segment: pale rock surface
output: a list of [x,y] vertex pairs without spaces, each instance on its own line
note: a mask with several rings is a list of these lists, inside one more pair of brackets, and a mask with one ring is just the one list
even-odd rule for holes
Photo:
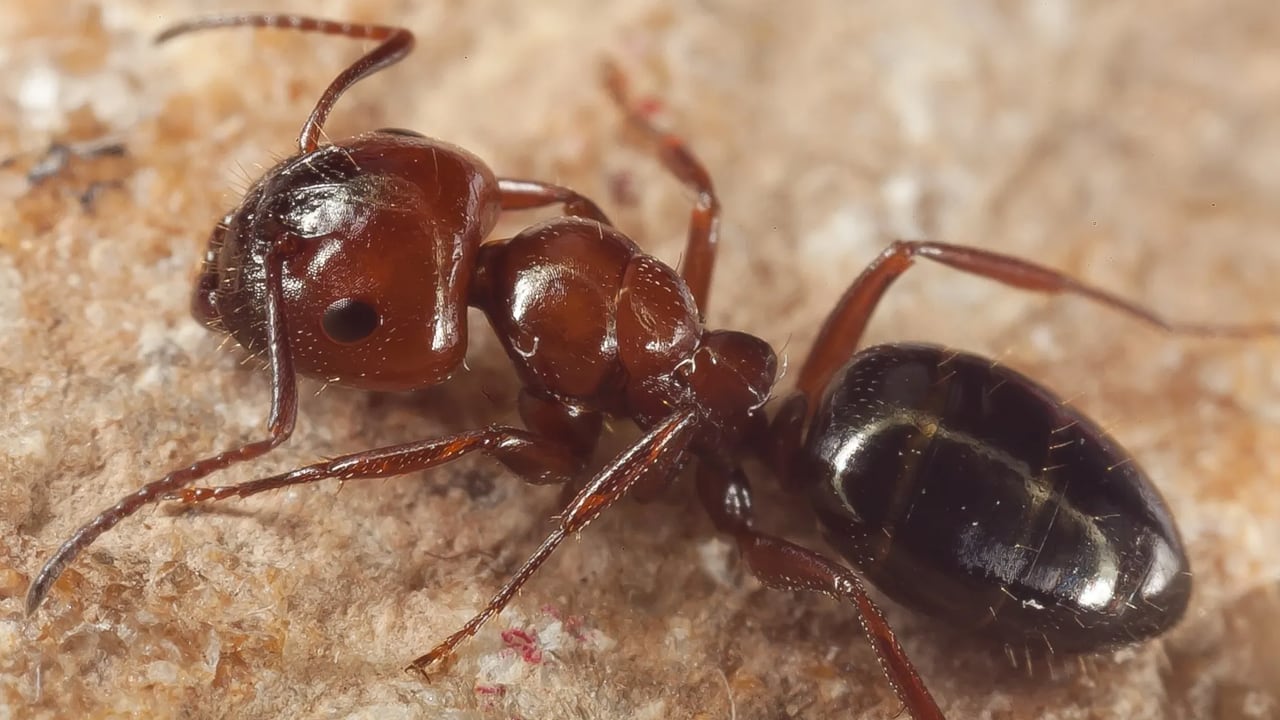
[[[0,718],[221,717],[360,718],[891,718],[899,710],[847,608],[821,598],[766,591],[748,577],[682,485],[657,505],[624,504],[567,546],[438,681],[426,686],[400,669],[472,614],[546,531],[557,491],[525,487],[481,458],[406,480],[307,487],[185,514],[161,506],[130,519],[73,565],[34,618],[21,610],[27,583],[56,544],[99,509],[171,467],[262,433],[267,379],[187,316],[189,281],[210,227],[260,169],[287,153],[313,98],[361,44],[312,36],[230,30],[154,48],[149,39],[169,22],[246,3],[156,0],[0,4],[0,617]],[[327,128],[336,137],[383,125],[415,128],[471,148],[502,174],[557,180],[597,197],[625,230],[663,259],[676,262],[691,199],[628,137],[596,81],[600,58],[615,57],[706,160],[723,194],[727,221],[710,322],[758,333],[799,362],[830,303],[892,236],[939,238],[1033,257],[1181,318],[1209,321],[1280,320],[1280,6],[1271,0],[1096,3],[1073,0],[794,2],[335,0],[272,6],[412,27],[420,47],[404,64],[352,91]],[[1099,657],[1014,669],[1002,653],[889,606],[903,640],[950,718],[1280,718],[1280,342],[1207,342],[1169,337],[1081,302],[1033,297],[925,266],[903,278],[877,316],[871,340],[925,339],[986,353],[1042,378],[1112,429],[1151,473],[1180,519],[1198,581],[1188,618],[1163,640]],[[296,438],[265,461],[216,477],[234,482],[335,454],[509,419],[516,386],[494,339],[477,330],[467,374],[415,397],[379,397],[306,383]],[[764,525],[816,544],[803,510],[759,478]],[[53,143],[122,143],[124,155],[76,158],[40,184],[27,181]]]

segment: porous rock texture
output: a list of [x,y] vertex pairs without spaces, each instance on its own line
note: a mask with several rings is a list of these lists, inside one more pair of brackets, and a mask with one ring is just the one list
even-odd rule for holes
[[[357,87],[338,107],[327,130],[334,138],[385,125],[413,128],[473,149],[501,174],[555,180],[598,198],[622,228],[662,259],[677,261],[691,198],[624,129],[597,81],[600,60],[614,57],[706,162],[724,199],[726,225],[708,322],[758,333],[798,363],[831,303],[890,238],[927,236],[1031,257],[1180,318],[1213,322],[1280,321],[1280,6],[1271,0],[1068,1],[795,0],[788,2],[349,0],[263,4],[169,0],[7,2],[0,7],[0,718],[184,717],[399,718],[892,718],[899,709],[846,605],[760,587],[709,525],[684,482],[656,504],[623,503],[563,549],[439,679],[424,685],[401,668],[473,614],[547,531],[558,491],[525,486],[480,457],[405,479],[310,486],[182,513],[162,504],[127,521],[73,564],[34,617],[23,613],[25,587],[54,546],[102,507],[165,470],[262,434],[268,398],[267,376],[188,317],[189,282],[210,227],[261,169],[288,153],[318,91],[366,44],[329,38],[236,29],[155,47],[150,39],[169,22],[216,10],[289,10],[404,25],[419,34],[419,49],[403,64]],[[1077,300],[1034,297],[931,266],[903,277],[875,317],[870,341],[925,339],[988,354],[1042,379],[1109,427],[1153,476],[1180,521],[1197,579],[1187,619],[1164,639],[1098,657],[1011,662],[1003,652],[886,605],[901,637],[949,718],[1280,718],[1280,342],[1176,338]],[[295,438],[265,460],[215,477],[238,482],[326,456],[510,420],[517,386],[498,345],[478,321],[467,370],[445,385],[409,396],[377,396],[305,382]],[[817,545],[803,507],[757,477],[763,526]],[[620,422],[604,453],[631,437]]]

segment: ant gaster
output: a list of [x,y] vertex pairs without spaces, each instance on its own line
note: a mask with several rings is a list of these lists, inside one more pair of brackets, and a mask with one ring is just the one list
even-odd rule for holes
[[[734,538],[749,570],[769,588],[816,591],[850,603],[895,692],[915,720],[942,718],[942,713],[856,573],[824,556],[759,530],[741,460],[753,454],[810,503],[828,542],[889,597],[958,627],[979,629],[1011,643],[1041,642],[1049,651],[1093,651],[1156,636],[1180,620],[1192,585],[1185,551],[1167,505],[1134,461],[1097,425],[1028,378],[984,358],[923,344],[891,344],[856,350],[870,316],[888,287],[920,257],[1023,290],[1078,295],[1167,330],[1213,336],[1267,335],[1277,330],[1170,324],[1148,310],[1032,263],[986,251],[934,242],[894,242],[855,279],[827,319],[790,395],[769,421],[763,410],[777,378],[777,357],[766,342],[747,333],[703,328],[721,208],[707,172],[681,139],[657,129],[626,95],[622,75],[610,68],[605,82],[630,123],[652,141],[664,166],[696,194],[682,270],[677,273],[617,230],[594,202],[564,186],[501,178],[462,148],[404,130],[380,130],[321,146],[322,125],[336,101],[353,83],[406,57],[414,38],[405,28],[260,14],[197,19],[171,27],[158,40],[208,28],[242,26],[285,28],[381,42],[332,80],[301,129],[298,154],[270,169],[212,232],[191,305],[198,320],[268,359],[272,391],[267,437],[197,461],[138,489],[76,531],[46,563],[28,591],[27,610],[34,612],[68,563],[102,534],[145,505],[167,498],[193,504],[322,480],[390,477],[434,467],[479,450],[531,483],[575,483],[584,479],[606,415],[632,419],[643,437],[588,478],[562,509],[556,528],[475,617],[409,666],[425,675],[503,608],[565,538],[576,533],[637,486],[663,488],[689,460],[696,461],[696,492],[717,528]],[[497,426],[360,452],[234,487],[185,487],[233,464],[260,457],[288,439],[295,427],[298,374],[369,390],[407,390],[438,384],[459,368],[467,347],[467,306],[483,310],[523,382],[518,404],[524,428]],[[485,242],[501,212],[558,205],[565,213],[506,239]]]

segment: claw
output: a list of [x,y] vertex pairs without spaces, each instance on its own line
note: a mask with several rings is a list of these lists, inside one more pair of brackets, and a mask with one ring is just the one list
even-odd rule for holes
[[404,669],[409,673],[416,673],[425,683],[442,674],[453,665],[456,656],[447,646],[438,646],[428,653],[418,658]]

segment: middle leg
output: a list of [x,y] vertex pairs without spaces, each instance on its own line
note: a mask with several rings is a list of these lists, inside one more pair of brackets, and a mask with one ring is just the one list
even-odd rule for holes
[[697,195],[691,214],[686,247],[681,264],[681,274],[689,288],[702,317],[706,316],[710,286],[719,236],[721,205],[708,172],[683,139],[654,125],[648,114],[628,97],[626,77],[620,69],[611,63],[604,65],[604,81],[608,92],[624,114],[629,124],[643,134],[657,149],[659,159],[663,166]]
[[238,497],[242,498],[270,490],[329,479],[351,480],[393,477],[437,466],[477,451],[490,455],[528,482],[536,484],[551,484],[567,482],[583,467],[584,459],[574,454],[562,444],[514,427],[492,426],[480,430],[465,432],[434,439],[385,447],[346,455],[262,479],[229,486],[187,488],[168,494],[166,498],[188,504]]
[[167,494],[165,498],[190,503],[248,496],[277,488],[335,478],[344,480],[392,477],[437,466],[476,451],[489,455],[531,484],[563,484],[570,489],[593,452],[601,429],[602,415],[531,392],[525,387],[519,397],[519,412],[529,430],[497,425],[444,437],[353,453],[270,477],[233,486],[196,488]]

